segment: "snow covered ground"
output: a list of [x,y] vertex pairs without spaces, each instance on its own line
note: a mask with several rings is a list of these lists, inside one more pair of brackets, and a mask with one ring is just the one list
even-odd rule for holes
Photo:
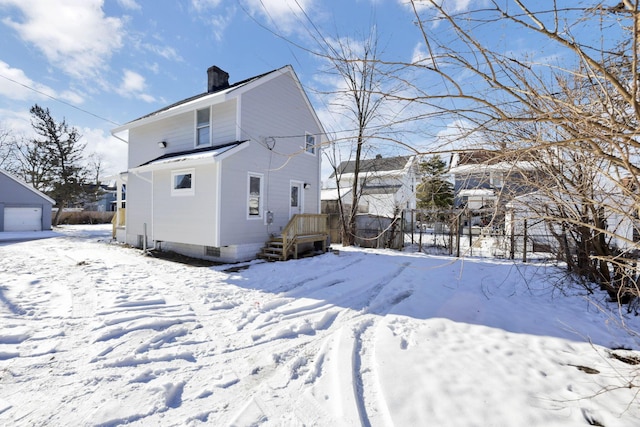
[[[25,242],[0,242],[0,425],[23,426],[198,426],[202,425],[327,426],[640,426],[640,365],[629,364],[640,357],[640,342],[621,325],[615,308],[600,299],[588,299],[577,291],[561,292],[551,284],[563,282],[562,271],[536,264],[527,265],[483,259],[462,259],[378,250],[339,249],[341,253],[279,263],[251,263],[246,270],[228,270],[229,266],[197,267],[141,255],[140,251],[110,243],[110,228],[103,226],[77,226],[58,229],[60,236]],[[632,316],[625,319],[630,330],[640,331],[640,318]]]

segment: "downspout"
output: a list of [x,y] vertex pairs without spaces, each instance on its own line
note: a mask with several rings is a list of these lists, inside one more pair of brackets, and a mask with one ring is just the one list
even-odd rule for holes
[[220,247],[221,239],[221,222],[222,188],[221,184],[222,172],[222,161],[216,160],[214,164],[217,166],[216,175],[216,205],[215,209],[216,211],[215,218],[216,222],[215,231],[216,235],[214,241],[215,246]]

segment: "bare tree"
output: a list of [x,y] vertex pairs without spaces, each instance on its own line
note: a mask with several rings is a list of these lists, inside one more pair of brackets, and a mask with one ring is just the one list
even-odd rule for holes
[[[413,101],[437,111],[438,116],[466,122],[467,135],[478,134],[486,146],[499,150],[504,159],[518,159],[535,166],[537,174],[526,174],[514,167],[514,174],[524,178],[533,191],[526,215],[543,223],[557,242],[557,255],[567,261],[569,268],[587,280],[597,282],[619,301],[638,294],[638,208],[640,202],[638,125],[640,121],[640,106],[638,96],[639,11],[637,2],[625,1],[611,7],[598,0],[589,6],[521,0],[494,0],[462,10],[449,8],[454,2],[410,1],[429,57],[408,65],[423,77],[415,86],[417,93],[425,80],[438,81],[441,88],[439,94],[420,93]],[[516,35],[539,48],[520,52],[506,40],[495,36],[498,31]]]
[[10,172],[15,173],[17,160],[17,143],[15,137],[9,129],[0,128],[0,168]]
[[88,157],[87,174],[91,174],[93,178],[91,184],[87,187],[88,193],[90,187],[91,189],[90,194],[86,194],[89,196],[92,203],[96,203],[102,198],[105,193],[104,189],[102,187],[101,177],[103,157],[96,153],[91,153]]
[[[322,80],[331,80],[330,88],[308,88],[319,97],[336,120],[337,128],[331,130],[334,137],[327,140],[330,149],[322,153],[332,166],[333,173],[330,179],[334,179],[339,196],[346,194],[345,185],[350,185],[349,198],[350,205],[346,206],[343,196],[337,199],[341,220],[343,245],[353,245],[356,240],[356,220],[365,179],[361,171],[362,161],[383,151],[388,152],[393,151],[414,154],[418,152],[412,145],[403,141],[400,135],[407,132],[407,128],[416,118],[405,112],[415,98],[400,95],[407,87],[402,71],[407,65],[387,61],[379,44],[379,35],[375,23],[371,24],[364,35],[352,37],[342,37],[336,34],[330,36],[314,22],[301,3],[295,2],[295,15],[300,21],[300,28],[306,28],[304,45],[258,22],[266,29],[295,47],[313,56],[326,66],[321,68]],[[339,168],[350,162],[348,174]],[[397,215],[401,209],[395,209]],[[393,224],[397,223],[395,216]]]
[[[395,94],[398,90],[396,74],[398,66],[386,63],[381,60],[382,53],[379,49],[377,32],[374,27],[369,34],[361,39],[338,38],[329,39],[318,31],[313,35],[318,47],[314,54],[330,65],[323,71],[326,75],[335,77],[339,88],[328,91],[316,91],[319,95],[331,98],[328,103],[332,111],[341,116],[348,129],[340,129],[340,136],[331,142],[333,149],[328,155],[333,168],[333,176],[340,192],[341,181],[347,181],[351,189],[350,206],[347,210],[342,204],[342,198],[339,199],[343,228],[343,245],[347,246],[355,244],[357,227],[356,220],[364,182],[361,173],[361,164],[367,155],[383,142],[394,144],[395,140],[392,136],[395,123],[388,110],[388,94]],[[339,153],[345,150],[336,149],[337,144],[350,146],[346,161],[341,161]],[[351,164],[348,174],[349,180],[344,179],[345,171],[340,170],[340,165]],[[398,104],[397,98],[393,103]]]
[[[343,239],[343,245],[353,245],[356,237],[356,218],[360,196],[360,163],[363,157],[363,148],[369,140],[368,129],[377,112],[383,98],[376,95],[378,92],[379,76],[377,72],[377,39],[370,35],[365,42],[359,55],[351,46],[349,40],[341,39],[335,45],[327,42],[326,47],[330,53],[328,58],[334,68],[328,72],[335,72],[342,80],[345,86],[344,90],[335,102],[336,106],[347,115],[355,125],[354,143],[355,147],[353,156],[354,168],[351,183],[352,204],[347,217],[342,221],[346,223]],[[342,176],[342,171],[337,170],[335,176]]]

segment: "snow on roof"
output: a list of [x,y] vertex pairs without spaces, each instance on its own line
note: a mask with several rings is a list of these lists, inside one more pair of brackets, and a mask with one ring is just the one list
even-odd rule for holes
[[[392,171],[401,171],[405,169],[408,162],[414,157],[411,156],[381,157],[380,156],[370,159],[364,159],[360,161],[359,170],[360,174],[366,173],[375,174]],[[355,160],[341,162],[337,169],[338,172],[342,175],[353,174],[355,170]],[[335,176],[335,172],[333,172],[330,177],[331,178]]]
[[467,164],[450,168],[449,173],[454,175],[457,174],[465,174],[483,172],[499,172],[516,171],[535,170],[536,166],[534,162],[526,161],[521,161],[517,162],[500,162],[492,164]]
[[402,186],[400,185],[378,185],[376,186],[364,186],[362,189],[362,194],[365,195],[394,194],[398,192]]
[[[338,193],[338,189],[337,188],[333,188],[331,189],[322,189],[321,192],[321,200],[329,201],[332,200],[338,200],[339,198]],[[341,197],[343,197],[351,192],[351,188],[341,188],[339,193]]]
[[494,190],[490,189],[463,189],[458,192],[458,195],[461,197],[465,196],[470,197],[477,196],[475,197],[484,196],[494,196],[495,194]]
[[160,165],[195,160],[208,159],[212,159],[240,145],[247,141],[236,141],[215,146],[173,153],[169,153],[138,166],[141,167],[155,165]]

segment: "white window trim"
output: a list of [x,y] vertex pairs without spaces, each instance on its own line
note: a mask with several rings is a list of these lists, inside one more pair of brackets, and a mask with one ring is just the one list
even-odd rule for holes
[[[195,131],[194,138],[194,148],[211,146],[213,137],[212,132],[212,118],[213,110],[212,106],[206,106],[208,107],[199,108],[194,111],[194,127]],[[199,131],[198,122],[198,112],[205,109],[209,109],[209,120],[208,124],[209,130],[209,139],[208,143],[198,144],[198,129]]]
[[[170,183],[171,189],[171,196],[193,196],[195,193],[195,169],[182,169],[178,170],[171,171],[171,179]],[[174,183],[176,175],[185,175],[187,174],[191,174],[191,188],[178,189],[174,187]]]
[[[317,141],[316,143],[317,138],[316,135],[312,134],[308,132],[305,132],[304,147],[304,149],[307,154],[315,156],[317,152]],[[309,148],[307,144],[307,140],[309,136],[313,137],[314,141],[313,146],[312,144],[311,148],[312,151],[309,151]]]
[[[264,175],[259,173],[248,172],[247,179],[246,208],[246,212],[247,220],[262,220],[264,215]],[[251,177],[255,177],[260,179],[260,191],[258,211],[260,213],[257,215],[250,215],[250,209],[249,205],[250,197],[250,185]]]

